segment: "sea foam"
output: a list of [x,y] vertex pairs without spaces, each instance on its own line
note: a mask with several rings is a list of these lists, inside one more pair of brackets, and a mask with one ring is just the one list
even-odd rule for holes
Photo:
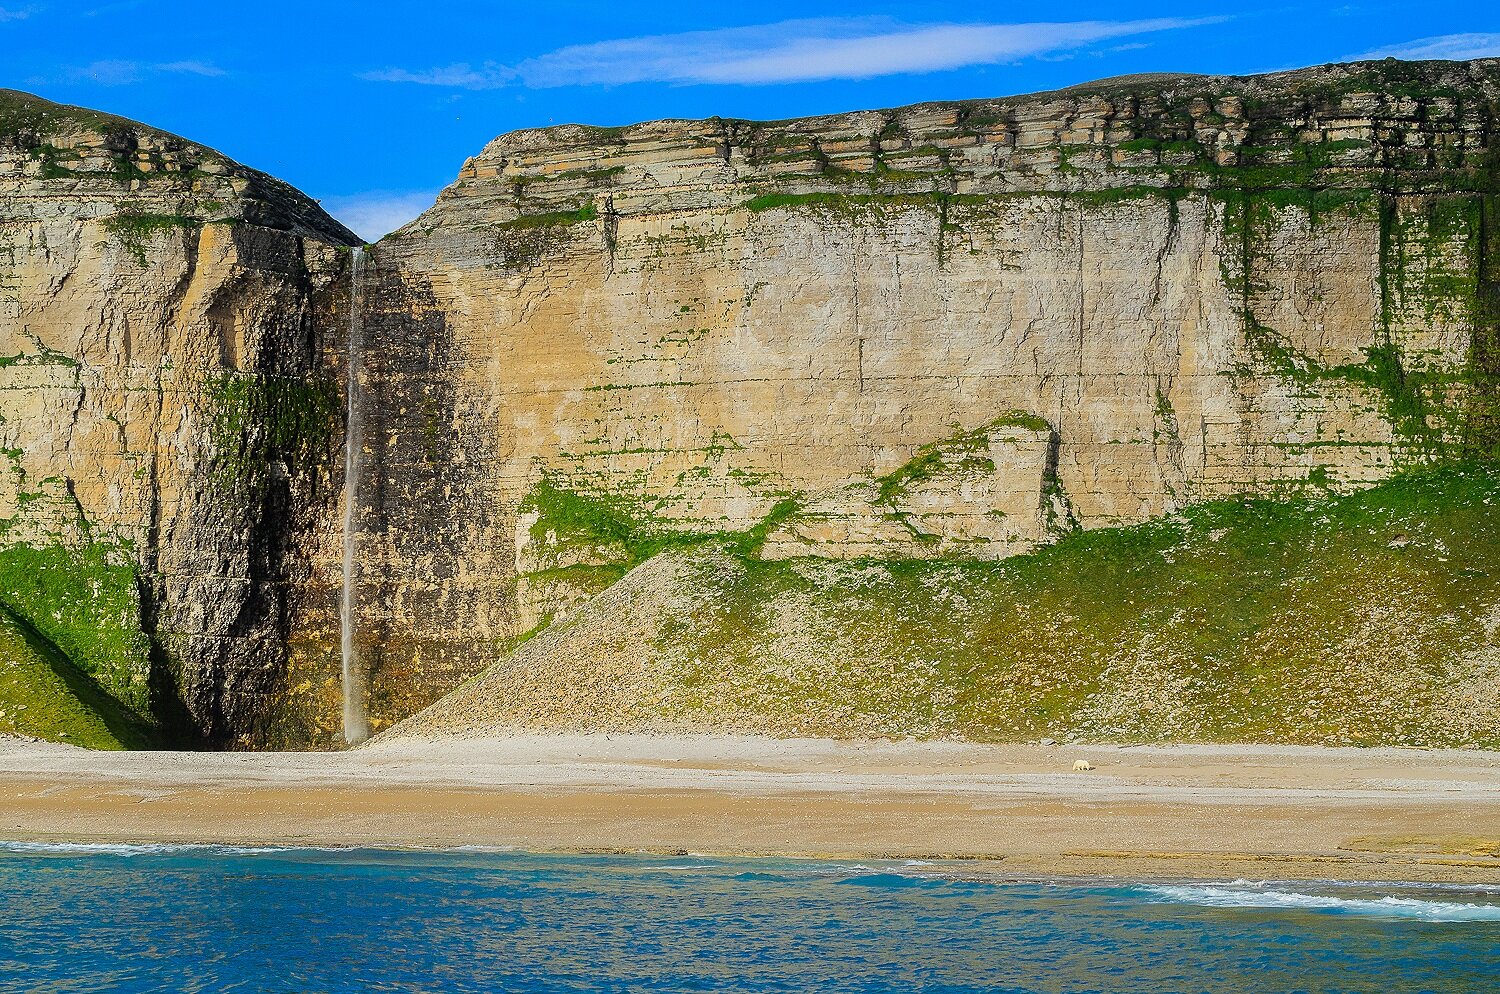
[[322,847],[263,846],[259,847],[218,844],[178,843],[99,843],[0,841],[0,853],[75,855],[115,855],[119,856],[164,855],[183,853],[238,855],[254,855],[300,851],[339,851]]
[[1237,881],[1230,884],[1157,886],[1142,888],[1146,893],[1166,901],[1210,907],[1304,910],[1363,916],[1445,922],[1500,921],[1500,904],[1482,904],[1427,900],[1407,896],[1385,895],[1377,898],[1308,893]]

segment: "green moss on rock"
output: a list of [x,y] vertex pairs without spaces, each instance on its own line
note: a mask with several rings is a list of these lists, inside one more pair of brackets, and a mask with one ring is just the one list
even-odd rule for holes
[[1011,411],[977,428],[968,431],[960,430],[948,438],[922,446],[912,458],[892,472],[877,479],[880,502],[889,503],[912,486],[943,472],[961,471],[994,472],[995,466],[989,455],[990,437],[995,431],[1005,428],[1016,428],[1032,432],[1051,432],[1051,425],[1044,418],[1022,411]]
[[147,747],[152,740],[149,730],[25,622],[0,605],[0,733],[40,738],[89,748],[114,750]]
[[158,235],[167,232],[186,230],[196,230],[203,222],[186,216],[144,212],[133,210],[124,210],[101,222],[104,229],[123,244],[143,269],[147,266],[147,248]]
[[95,542],[80,548],[12,544],[0,547],[0,604],[58,651],[73,666],[131,710],[142,716],[150,714],[150,644],[142,628],[136,564],[126,548],[103,542]]
[[338,387],[332,380],[263,374],[223,373],[204,381],[202,391],[209,419],[209,431],[215,452],[214,469],[221,482],[254,489],[264,485],[274,464],[280,462],[290,469],[319,465],[328,458],[340,427],[343,407]]

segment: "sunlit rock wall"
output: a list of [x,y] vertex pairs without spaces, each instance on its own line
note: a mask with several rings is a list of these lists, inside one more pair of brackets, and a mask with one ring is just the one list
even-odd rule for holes
[[468,163],[430,211],[373,250],[380,295],[364,316],[371,351],[388,357],[369,385],[385,420],[371,442],[382,483],[363,508],[367,568],[360,596],[381,719],[462,680],[530,629],[577,605],[650,550],[641,534],[755,534],[761,556],[1007,557],[1072,529],[1138,522],[1211,497],[1351,490],[1402,467],[1493,447],[1494,296],[1496,63],[1368,64],[1252,78],[1170,77],[1118,81],[1036,96],[761,124],[725,120],[656,122],[618,130],[570,126],[503,135]]

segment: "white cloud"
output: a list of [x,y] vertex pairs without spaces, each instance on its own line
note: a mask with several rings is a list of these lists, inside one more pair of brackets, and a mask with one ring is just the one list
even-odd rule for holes
[[162,63],[147,63],[131,60],[99,60],[84,66],[70,67],[63,71],[62,78],[69,82],[88,82],[107,86],[126,85],[139,82],[148,76],[160,73],[188,74],[209,77],[228,75],[225,71],[209,63],[197,60],[190,60]]
[[466,63],[459,63],[448,66],[422,71],[395,69],[358,73],[360,79],[388,82],[402,82],[469,89],[490,89],[505,85],[516,78],[516,72],[496,63],[486,63],[483,67],[475,68]]
[[622,39],[565,47],[511,66],[489,63],[477,68],[463,63],[426,71],[390,69],[362,74],[365,79],[490,90],[518,82],[531,88],[658,82],[677,84],[771,84],[932,72],[1072,53],[1099,41],[1221,22],[1225,17],[1163,19],[1010,24],[948,24],[906,25],[883,18],[831,18],[788,21],[775,24]]
[[1408,60],[1464,60],[1480,58],[1500,57],[1500,33],[1460,33],[1422,38],[1349,57],[1350,61],[1383,59],[1389,57]]
[[193,74],[209,77],[217,77],[227,75],[226,71],[212,64],[196,60],[187,60],[174,62],[157,64],[153,68],[157,71],[161,72]]
[[30,8],[16,9],[0,7],[0,23],[26,19],[32,12]]
[[325,198],[320,201],[323,208],[368,242],[373,242],[407,223],[433,205],[437,196],[437,191],[398,191],[378,190],[351,195]]
[[65,70],[64,75],[71,81],[77,82],[82,81],[92,82],[102,85],[123,85],[138,82],[143,76],[141,63],[125,60],[99,60],[84,66],[72,67]]

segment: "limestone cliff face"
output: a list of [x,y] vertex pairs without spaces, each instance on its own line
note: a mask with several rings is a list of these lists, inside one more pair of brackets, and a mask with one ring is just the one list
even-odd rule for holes
[[663,121],[615,130],[572,126],[502,135],[466,165],[432,210],[375,248],[364,324],[368,350],[384,358],[367,383],[380,419],[368,441],[378,482],[362,503],[361,627],[378,719],[389,719],[480,668],[519,635],[570,609],[681,533],[750,535],[761,557],[1002,558],[1076,529],[1138,522],[1207,498],[1354,490],[1413,464],[1496,450],[1499,69],[1494,62],[1346,65],[1255,78],[1173,77],[1105,82],[1044,95],[777,122]]
[[0,569],[2,606],[138,713],[220,745],[258,736],[282,693],[293,592],[306,584],[304,543],[338,498],[337,451],[342,442],[341,391],[323,333],[336,316],[315,302],[347,284],[347,249],[356,239],[304,196],[211,150],[123,120],[0,90]]
[[[813,628],[781,624],[753,641],[780,647],[847,624],[838,585],[863,582],[860,560],[922,561],[941,574],[1037,550],[1079,530],[1141,522],[1214,497],[1355,491],[1408,467],[1500,453],[1500,63],[1337,65],[1258,78],[1160,77],[1108,81],[1050,94],[778,122],[662,121],[617,130],[571,126],[503,135],[475,157],[429,213],[367,251],[355,307],[349,233],[294,190],[189,142],[117,119],[0,92],[0,605],[27,641],[72,660],[133,709],[222,745],[337,743],[346,340],[359,336],[361,417],[346,432],[363,468],[354,505],[358,653],[376,730],[433,701],[662,550],[713,537],[750,576],[808,573],[815,587],[745,618],[794,617],[798,598],[833,596]],[[669,617],[629,652],[718,651]]]

